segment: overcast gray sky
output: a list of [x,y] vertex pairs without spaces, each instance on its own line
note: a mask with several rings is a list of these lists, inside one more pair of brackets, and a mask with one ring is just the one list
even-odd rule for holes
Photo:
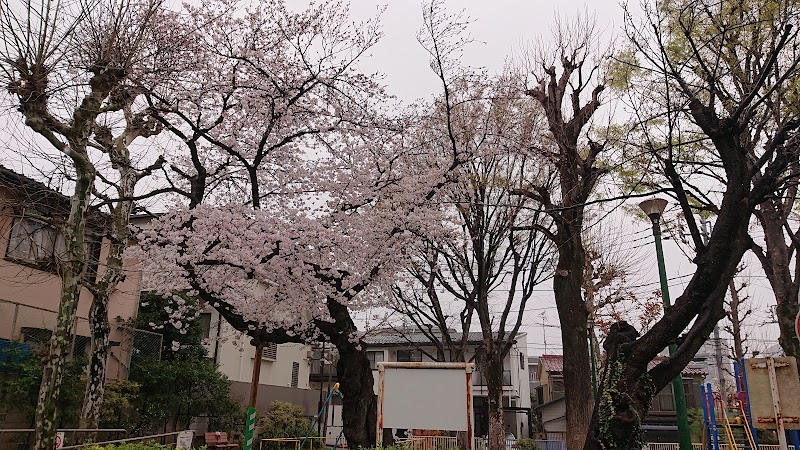
[[[465,15],[472,19],[469,29],[474,42],[465,49],[463,63],[469,66],[486,68],[490,74],[499,72],[508,59],[519,54],[526,44],[540,38],[548,39],[551,35],[551,25],[556,17],[568,18],[587,13],[594,16],[604,39],[610,41],[618,32],[623,22],[623,10],[617,0],[559,0],[553,1],[531,0],[449,0],[446,4],[447,9],[455,13],[463,9]],[[362,20],[374,16],[380,8],[385,7],[381,20],[384,36],[360,66],[370,72],[382,72],[389,91],[405,102],[430,97],[438,92],[437,80],[430,68],[428,56],[416,40],[416,35],[422,24],[422,2],[415,0],[351,0],[351,10],[354,20]],[[549,280],[537,290],[536,298],[529,303],[524,320],[524,331],[529,332],[527,354],[536,355],[545,353],[545,334],[547,344],[546,353],[561,353],[561,339]],[[753,348],[764,347],[777,343],[777,326],[767,323],[770,319],[768,308],[775,303],[769,286],[756,259],[747,254],[748,268],[739,279],[749,281],[751,287],[747,291],[753,298],[755,313],[751,323],[757,326],[753,336]],[[659,289],[659,284],[652,239],[649,224],[622,218],[626,230],[620,233],[621,239],[627,239],[625,247],[632,247],[645,254],[640,272],[631,283],[637,286],[636,291],[642,294]],[[694,270],[694,265],[680,250],[675,241],[669,240],[664,242],[671,296],[673,300],[680,295]]]
[[[622,10],[618,2],[611,0],[596,0],[592,1],[570,0],[545,1],[541,0],[452,0],[446,3],[447,8],[455,13],[463,9],[466,16],[474,19],[469,28],[475,42],[465,49],[463,64],[474,67],[486,67],[490,73],[500,71],[507,58],[520,51],[525,44],[541,36],[546,38],[550,33],[550,25],[556,16],[571,17],[584,12],[595,15],[600,29],[612,33],[622,22]],[[429,58],[416,40],[416,34],[422,25],[422,2],[415,0],[351,0],[351,11],[355,20],[363,19],[374,16],[379,8],[386,6],[382,18],[383,38],[373,51],[373,55],[362,64],[367,70],[384,72],[389,91],[405,102],[428,96],[436,92],[436,80],[429,66]]]

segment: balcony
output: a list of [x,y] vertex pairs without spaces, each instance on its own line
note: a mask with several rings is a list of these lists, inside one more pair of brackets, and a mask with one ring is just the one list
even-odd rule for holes
[[309,378],[309,382],[323,382],[329,379],[334,381],[337,379],[336,366],[337,361],[332,361],[332,363],[324,363],[319,359],[312,359],[311,364]]
[[[483,375],[480,371],[476,370],[473,374],[472,382],[473,386],[487,386],[486,381]],[[512,386],[511,375],[511,370],[503,370],[503,386]]]

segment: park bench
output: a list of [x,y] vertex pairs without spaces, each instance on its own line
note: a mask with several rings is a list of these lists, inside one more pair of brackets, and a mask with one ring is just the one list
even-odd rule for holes
[[205,432],[205,441],[206,445],[209,449],[216,448],[231,448],[238,447],[239,445],[228,441],[228,437],[226,432]]

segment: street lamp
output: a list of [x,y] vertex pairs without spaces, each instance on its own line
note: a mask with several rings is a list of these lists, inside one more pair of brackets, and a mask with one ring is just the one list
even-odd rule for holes
[[[665,199],[655,198],[641,202],[639,206],[652,222],[658,265],[662,296],[665,312],[671,307],[661,238],[660,218],[668,203]],[[687,415],[684,388],[680,372],[672,382],[679,438],[679,450],[691,450],[692,446]],[[672,342],[669,346],[669,354],[673,355],[678,347]]]

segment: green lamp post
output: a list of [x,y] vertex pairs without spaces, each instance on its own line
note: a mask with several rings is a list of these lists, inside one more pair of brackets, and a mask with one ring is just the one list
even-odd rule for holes
[[[671,307],[662,245],[660,221],[661,216],[668,203],[665,199],[653,198],[640,203],[639,206],[642,210],[651,220],[653,229],[662,295],[665,311]],[[679,439],[679,446],[680,450],[692,450],[692,446],[688,420],[683,382],[680,373],[672,381]],[[676,350],[676,344],[673,343],[669,345],[669,354],[672,355]]]

